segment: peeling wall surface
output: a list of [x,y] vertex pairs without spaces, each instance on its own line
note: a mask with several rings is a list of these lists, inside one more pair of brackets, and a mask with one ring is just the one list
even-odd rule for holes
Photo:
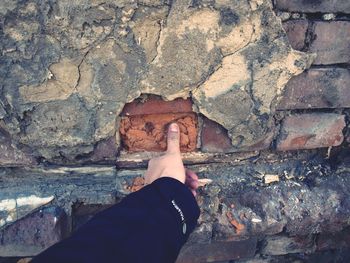
[[241,1],[218,1],[211,5],[178,0],[171,4],[160,1],[135,2],[131,1],[59,1],[52,2],[46,1],[6,4],[1,8],[3,29],[1,40],[2,53],[1,62],[1,107],[2,129],[12,137],[13,143],[34,152],[34,156],[53,162],[57,159],[66,159],[72,161],[78,156],[90,154],[97,142],[116,136],[116,146],[120,144],[118,133],[119,123],[116,119],[126,103],[138,98],[142,94],[157,94],[167,101],[180,97],[193,99],[196,111],[215,121],[228,130],[233,146],[239,150],[264,139],[272,130],[272,117],[279,97],[287,81],[310,66],[315,55],[302,53],[291,48],[280,21],[273,12],[271,3],[267,0]]
[[200,188],[197,199],[202,211],[198,226],[181,253],[178,262],[219,262],[228,261],[254,263],[306,261],[318,263],[318,255],[344,247],[344,251],[334,252],[333,259],[344,258],[350,246],[350,190],[348,157],[350,138],[349,120],[350,114],[350,6],[347,1],[260,0],[29,0],[0,0],[0,259],[32,256],[65,237],[89,219],[95,213],[117,202],[128,193],[143,188],[142,177],[149,159],[166,148],[166,126],[173,121],[179,122],[181,133],[181,148],[185,164],[211,183]]

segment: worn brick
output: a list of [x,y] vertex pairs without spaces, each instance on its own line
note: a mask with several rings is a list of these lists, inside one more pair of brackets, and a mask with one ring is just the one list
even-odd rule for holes
[[315,113],[311,114],[299,114],[288,116],[285,118],[282,124],[282,128],[277,141],[277,149],[283,151],[287,150],[306,149],[310,149],[323,147],[338,146],[343,142],[344,137],[342,131],[345,125],[344,115],[329,113]]
[[313,13],[318,12],[335,12],[350,13],[350,2],[347,0],[316,0],[318,1],[310,0],[276,0],[276,8],[284,11],[295,12]]
[[313,64],[320,65],[342,63],[346,63],[350,62],[350,21],[334,21],[332,22],[315,22],[313,35],[314,34],[313,40],[311,43],[309,51],[317,53],[317,56]]
[[224,152],[222,153],[230,152],[234,151],[233,147],[232,147],[230,138],[228,136],[227,130],[225,130],[222,126],[217,123],[206,118],[204,118],[203,123],[203,125],[201,135],[201,148],[203,152]]
[[163,101],[160,97],[152,95],[145,99],[144,101],[140,100],[136,100],[130,103],[126,104],[121,115],[123,116],[144,115],[152,114],[173,113],[181,113],[192,112],[192,103],[190,99],[183,99],[179,98],[172,101]]
[[266,237],[264,244],[265,244],[261,252],[262,254],[269,255],[283,255],[293,253],[309,253],[315,251],[314,239],[312,235],[307,236],[303,237],[301,236],[291,237],[279,235],[274,236]]
[[[239,150],[233,147],[232,148],[231,140],[228,136],[227,130],[226,130],[219,124],[206,118],[203,118],[203,125],[201,135],[201,148],[203,152],[212,152],[225,153],[236,152]],[[274,131],[268,133],[265,137],[258,141],[254,144],[243,148],[240,148],[239,151],[253,151],[265,149],[269,148],[274,136]]]
[[97,143],[92,154],[89,158],[92,162],[105,162],[113,160],[113,162],[116,158],[118,152],[117,149],[117,145],[115,136],[113,136],[105,140],[103,140]]
[[216,242],[209,244],[195,244],[190,246],[186,246],[182,249],[176,263],[191,263],[214,262],[219,261],[232,260],[242,258],[246,258],[254,256],[256,248],[257,242],[257,238],[251,238],[245,240],[225,242]]
[[197,141],[197,116],[193,113],[170,113],[168,114],[158,114],[142,115],[123,117],[121,121],[120,132],[123,144],[126,149],[131,152],[144,151],[164,151],[166,148],[166,138],[167,128],[170,123],[175,122],[179,125],[180,131],[180,149],[184,152],[194,151],[196,149]]
[[305,46],[306,33],[308,28],[308,20],[291,20],[283,23],[283,26],[287,34],[290,43],[293,48],[297,50],[303,50]]
[[277,108],[282,110],[289,109],[298,109],[321,108],[341,108],[350,107],[350,73],[348,69],[335,68],[331,69],[326,68],[322,69],[311,69],[291,79],[286,86],[285,92]]
[[0,251],[0,257],[25,256],[34,256],[67,236],[68,232],[67,217],[64,211],[57,207],[52,206],[44,208],[8,226],[0,232],[0,238],[1,242]]
[[30,166],[36,164],[36,161],[34,157],[30,156],[27,151],[19,149],[16,145],[14,145],[9,135],[1,131],[1,127],[0,129],[0,166]]
[[317,244],[317,250],[321,250],[338,249],[348,247],[350,247],[350,227],[348,227],[340,232],[334,233],[321,233],[318,237],[316,242]]

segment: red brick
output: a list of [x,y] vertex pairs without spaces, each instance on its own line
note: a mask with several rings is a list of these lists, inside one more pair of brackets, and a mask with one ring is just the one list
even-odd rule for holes
[[253,145],[243,148],[239,148],[239,149],[232,147],[231,140],[228,135],[227,130],[223,128],[220,124],[206,118],[203,118],[203,125],[201,135],[201,150],[204,152],[211,152],[226,153],[242,151],[252,151],[261,150],[269,148],[274,136],[274,132],[267,133],[265,137],[258,141]]
[[305,237],[301,236],[290,237],[281,235],[277,235],[275,236],[271,236],[267,237],[264,241],[264,246],[261,253],[265,255],[283,255],[293,253],[307,253],[314,252],[315,248],[314,247],[314,237],[311,235]]
[[116,160],[117,153],[118,153],[116,145],[116,141],[115,136],[114,136],[105,140],[98,142],[95,148],[93,154],[88,158],[93,162],[102,162],[112,160]]
[[321,250],[338,249],[346,247],[350,247],[350,227],[349,227],[337,233],[322,233],[318,236],[316,244],[317,244],[317,250]]
[[283,151],[288,150],[305,149],[309,149],[334,146],[340,145],[343,141],[344,137],[342,131],[345,125],[344,115],[329,113],[315,113],[313,114],[304,114],[287,116],[282,123],[282,129],[277,142],[277,149]]
[[228,136],[227,130],[225,130],[222,126],[217,123],[206,118],[204,118],[203,123],[203,125],[201,135],[201,148],[203,152],[218,152],[225,153],[234,151],[234,150],[231,144],[231,140]]
[[336,13],[334,12],[350,13],[350,1],[346,0],[316,0],[318,1],[312,0],[276,0],[276,8],[284,11],[295,12],[313,13],[317,12]]
[[335,21],[331,22],[315,22],[314,31],[314,39],[310,46],[310,52],[314,52],[318,54],[314,62],[315,65],[327,64],[346,63],[350,62],[350,22],[346,21]]
[[19,149],[16,145],[15,146],[9,136],[2,134],[0,129],[0,166],[30,166],[36,164],[36,162],[35,158],[30,155],[27,151]]
[[160,97],[152,95],[153,96],[149,96],[143,103],[141,100],[136,100],[130,103],[126,104],[121,115],[123,116],[146,115],[151,114],[174,113],[183,113],[192,112],[192,103],[190,99],[186,99],[186,100],[179,98],[172,101],[163,101]]
[[285,23],[284,21],[283,26],[286,32],[290,43],[293,48],[297,50],[302,50],[305,46],[305,42],[306,34],[308,27],[308,21],[306,20],[291,20],[286,22]]
[[0,232],[0,238],[1,242],[0,251],[0,257],[25,256],[33,256],[41,252],[50,246],[68,236],[68,230],[67,217],[63,210],[57,207],[46,207],[8,226]]
[[181,251],[176,263],[192,263],[213,262],[231,260],[244,258],[253,257],[255,253],[257,244],[257,238],[251,238],[245,240],[225,242],[216,242],[209,244],[194,244],[190,246],[185,246]]
[[196,149],[197,139],[197,116],[193,113],[170,113],[168,114],[152,114],[148,115],[126,116],[121,119],[120,132],[123,144],[126,149],[131,152],[144,151],[164,151],[166,148],[166,138],[167,128],[170,123],[175,122],[180,126],[180,145],[181,151],[186,152],[193,151]]
[[286,86],[285,92],[277,108],[282,110],[287,109],[298,109],[321,108],[343,108],[350,107],[350,73],[348,70],[339,68],[334,68],[332,69],[311,69],[291,79]]

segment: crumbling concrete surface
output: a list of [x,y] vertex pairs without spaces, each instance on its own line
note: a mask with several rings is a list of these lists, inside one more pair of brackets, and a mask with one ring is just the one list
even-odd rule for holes
[[270,135],[273,123],[272,118],[278,97],[287,81],[294,75],[299,74],[310,65],[313,56],[292,50],[280,21],[274,14],[269,0],[235,1],[218,1],[212,2],[179,0],[175,1],[98,1],[79,0],[33,1],[6,1],[0,4],[0,25],[1,30],[0,47],[0,128],[10,135],[17,151],[29,148],[37,159],[53,162],[74,162],[92,153],[99,142],[115,137],[115,149],[119,147],[119,116],[125,104],[145,93],[161,95],[166,101],[181,97],[193,97],[198,111],[227,128],[234,148],[239,150],[263,140]]
[[[225,164],[197,165],[189,167],[197,172],[200,178],[212,179],[210,183],[199,189],[197,199],[201,209],[201,215],[197,227],[183,251],[186,260],[190,260],[189,255],[199,253],[198,258],[209,260],[212,255],[227,260],[246,254],[234,249],[221,256],[218,245],[209,246],[218,242],[244,241],[252,237],[258,237],[263,241],[258,248],[265,254],[275,255],[304,252],[309,253],[315,250],[315,235],[340,232],[349,225],[350,203],[350,186],[349,167],[341,166],[336,170],[331,170],[328,164],[314,159],[302,160],[287,160],[281,159],[275,160],[261,158],[248,161],[233,162]],[[68,216],[75,217],[74,210],[75,204],[94,205],[111,205],[127,194],[141,188],[143,183],[142,176],[145,170],[117,170],[111,166],[89,166],[77,168],[65,167],[27,169],[21,168],[0,170],[0,212],[1,218],[8,218],[0,232],[1,245],[6,248],[3,253],[0,248],[0,256],[14,256],[20,251],[20,256],[32,255],[34,249],[37,253],[50,243],[33,243],[33,247],[20,246],[26,242],[22,237],[2,239],[3,235],[9,237],[14,228],[11,223],[17,224],[21,221],[14,222],[14,218],[26,220],[28,214],[37,210],[37,206],[29,207],[23,200],[37,200],[37,204],[41,206],[50,201],[49,206],[57,206],[63,208]],[[256,238],[248,242],[249,247],[254,247],[245,252],[255,254]],[[17,198],[18,205],[14,207],[10,206],[11,202],[15,203]],[[230,242],[222,247],[231,247]],[[277,249],[270,249],[273,245]],[[198,262],[194,260],[184,262]],[[29,231],[28,234],[36,234]]]

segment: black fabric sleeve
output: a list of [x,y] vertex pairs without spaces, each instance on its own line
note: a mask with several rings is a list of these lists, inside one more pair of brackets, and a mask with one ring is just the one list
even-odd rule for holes
[[181,248],[196,225],[200,212],[197,203],[190,190],[184,184],[173,178],[164,177],[157,180],[138,191],[127,196],[121,202],[98,214],[70,237],[54,245],[33,259],[31,263],[64,262],[70,262],[74,263],[87,262],[121,262],[166,263],[175,261]]

